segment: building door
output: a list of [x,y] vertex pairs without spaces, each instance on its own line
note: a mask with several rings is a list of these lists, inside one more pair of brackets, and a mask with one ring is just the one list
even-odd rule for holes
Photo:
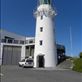
[[10,65],[11,64],[11,60],[12,48],[7,46],[4,46],[3,51],[2,60],[2,64],[5,65]]
[[43,68],[44,66],[44,56],[43,55],[41,56],[42,55],[38,56],[38,66],[39,68]]
[[3,65],[18,65],[19,60],[20,62],[21,56],[21,47],[17,46],[4,46],[3,49],[2,62]]
[[12,58],[11,56],[12,60],[11,59],[12,63],[10,64],[14,65],[18,65],[19,60],[20,62],[21,56],[21,47],[13,46],[12,49]]

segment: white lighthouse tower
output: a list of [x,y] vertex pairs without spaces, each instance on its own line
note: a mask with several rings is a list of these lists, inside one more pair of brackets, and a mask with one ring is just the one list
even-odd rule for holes
[[36,29],[35,40],[35,44],[34,59],[34,67],[56,67],[57,61],[57,60],[56,45],[54,31],[55,33],[54,28],[54,23],[53,25],[54,21],[53,19],[56,13],[55,14],[55,9],[54,11],[51,4],[51,0],[39,0],[39,4],[35,13],[34,12],[36,19]]

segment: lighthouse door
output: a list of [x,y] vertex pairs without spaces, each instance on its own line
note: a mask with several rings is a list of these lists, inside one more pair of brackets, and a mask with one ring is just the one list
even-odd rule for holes
[[38,67],[43,68],[44,66],[44,56],[43,55],[41,56],[42,55],[38,56]]

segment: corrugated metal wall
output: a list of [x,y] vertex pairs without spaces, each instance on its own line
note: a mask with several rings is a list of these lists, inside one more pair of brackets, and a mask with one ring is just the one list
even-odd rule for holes
[[21,47],[15,46],[4,46],[3,49],[2,62],[3,65],[17,65],[21,58]]

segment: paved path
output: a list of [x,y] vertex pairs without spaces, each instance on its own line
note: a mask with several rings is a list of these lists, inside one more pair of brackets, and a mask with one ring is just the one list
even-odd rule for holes
[[32,69],[28,68],[21,68],[17,66],[2,66],[1,69],[1,74],[2,72],[3,76],[1,76],[1,82],[82,82],[81,80],[82,80],[81,76],[82,74],[80,73],[69,70],[46,70],[36,69],[30,68]]
[[66,60],[60,63],[57,67],[60,69],[60,68],[63,69],[68,69],[72,68],[73,65],[70,59],[66,59]]

